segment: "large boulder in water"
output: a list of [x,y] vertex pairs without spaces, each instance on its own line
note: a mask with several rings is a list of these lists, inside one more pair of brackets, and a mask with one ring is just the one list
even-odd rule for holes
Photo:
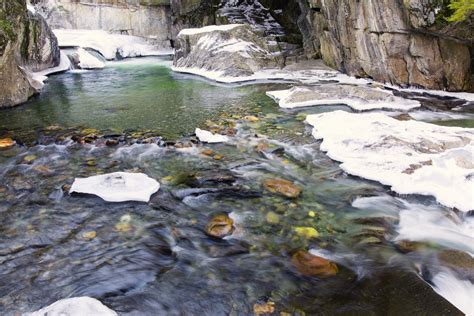
[[277,58],[270,53],[266,43],[255,33],[254,33],[249,25],[237,24],[229,24],[231,25],[210,26],[199,28],[182,30],[178,35],[175,45],[175,55],[173,65],[176,71],[198,74],[215,80],[232,82],[237,77],[241,78],[256,79],[258,72],[268,68],[276,68],[279,64]]

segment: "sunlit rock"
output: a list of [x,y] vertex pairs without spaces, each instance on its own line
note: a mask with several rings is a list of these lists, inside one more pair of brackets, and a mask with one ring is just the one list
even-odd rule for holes
[[97,195],[106,201],[113,202],[135,201],[148,202],[152,194],[158,191],[161,185],[155,180],[142,173],[133,173],[117,172],[108,174],[94,176],[86,178],[76,178],[69,191],[69,193],[81,193]]
[[230,139],[228,137],[223,135],[217,134],[215,134],[211,132],[197,128],[196,127],[195,133],[198,138],[201,142],[210,143],[215,143],[226,142]]
[[46,307],[34,312],[24,314],[24,316],[83,316],[87,315],[108,316],[117,316],[118,314],[104,305],[96,299],[88,297],[77,297],[75,298],[69,298],[60,300]]

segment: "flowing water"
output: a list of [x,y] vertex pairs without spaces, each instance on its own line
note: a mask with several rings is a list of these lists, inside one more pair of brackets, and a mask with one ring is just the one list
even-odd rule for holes
[[[387,187],[345,174],[322,152],[303,121],[306,114],[347,108],[340,106],[310,108],[297,112],[284,112],[264,92],[284,86],[275,84],[230,87],[172,73],[167,60],[139,59],[111,64],[102,71],[70,72],[51,77],[45,91],[22,106],[0,112],[0,137],[12,136],[20,145],[0,153],[0,315],[9,315],[36,310],[63,297],[94,296],[122,315],[252,315],[255,305],[273,302],[276,313],[284,312],[296,315],[408,315],[460,315],[458,311],[441,296],[467,303],[455,292],[471,293],[474,277],[472,259],[467,253],[473,254],[472,218],[438,205],[433,198],[418,196],[396,197]],[[94,196],[70,195],[65,192],[74,179],[114,171],[140,171],[160,181],[162,187],[149,203],[107,203]],[[330,278],[307,277],[299,273],[291,263],[292,253],[302,249],[330,259],[339,265],[339,274]],[[295,182],[304,192],[296,200],[273,195],[262,188],[263,180],[282,177]],[[208,128],[214,125],[236,135],[230,144],[202,145],[192,135],[195,127]],[[232,235],[223,239],[210,238],[204,230],[212,215],[227,213],[234,219],[235,229]],[[320,233],[317,238],[304,237],[295,232],[295,227],[313,227]],[[244,119],[250,115],[260,119]]]

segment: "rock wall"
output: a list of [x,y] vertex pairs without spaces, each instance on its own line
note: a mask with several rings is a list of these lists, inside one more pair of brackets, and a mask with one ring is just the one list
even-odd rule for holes
[[38,71],[53,67],[58,65],[60,60],[60,52],[57,44],[57,40],[41,16],[32,13],[27,11],[25,0],[0,0],[0,107],[7,107],[16,105],[25,102],[32,95],[36,92],[35,85],[35,81],[31,78],[30,71]]
[[52,29],[99,29],[118,33],[145,37],[154,41],[154,44],[164,47],[169,47],[170,43],[170,35],[171,17],[170,0],[32,0],[36,10],[44,16]]
[[306,54],[311,57],[320,57],[330,66],[354,76],[371,77],[376,80],[399,85],[411,85],[434,89],[445,89],[453,91],[474,91],[473,60],[472,28],[461,25],[453,25],[442,28],[436,24],[436,14],[439,10],[438,1],[429,0],[296,0],[300,6],[301,14],[298,24],[303,36]]

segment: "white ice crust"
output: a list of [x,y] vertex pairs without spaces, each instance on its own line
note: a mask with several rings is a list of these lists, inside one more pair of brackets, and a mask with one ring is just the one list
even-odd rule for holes
[[82,30],[78,29],[74,30],[67,29],[57,29],[53,31],[58,39],[58,43],[60,47],[80,47],[93,49],[99,52],[108,60],[114,60],[119,54],[122,58],[133,57],[164,55],[168,55],[172,53],[170,50],[160,50],[149,44],[141,37],[109,33],[102,30]]
[[156,193],[160,189],[160,184],[155,180],[142,173],[136,173],[117,172],[107,174],[99,175],[86,178],[76,178],[70,189],[70,193],[81,193],[97,195],[106,201],[113,202],[135,201],[144,202],[148,202],[152,194]]
[[79,66],[83,69],[100,69],[105,67],[105,63],[81,47],[76,52],[78,56],[79,60]]
[[369,113],[357,114],[340,111],[311,115],[305,120],[314,127],[313,136],[317,139],[323,139],[321,150],[325,151],[332,159],[342,162],[341,168],[350,174],[379,182],[391,186],[392,190],[401,194],[414,194],[431,195],[435,197],[439,203],[449,207],[455,207],[464,212],[474,209],[474,129],[470,129],[454,127],[445,127],[417,121],[400,121],[379,113]]
[[[273,99],[283,108],[292,108],[313,106],[322,105],[333,105],[344,104],[358,111],[364,111],[376,109],[383,109],[407,111],[414,108],[420,107],[419,101],[406,99],[400,97],[394,96],[391,91],[375,88],[365,86],[343,85],[338,84],[337,86],[331,85],[324,85],[311,87],[303,86],[296,86],[285,90],[269,91],[265,94]],[[359,95],[352,95],[355,91]]]
[[196,127],[195,132],[195,133],[198,138],[201,142],[210,143],[217,143],[226,142],[230,139],[226,136],[218,134],[215,134],[211,132],[197,128]]
[[117,316],[118,314],[104,305],[96,299],[88,297],[78,297],[74,298],[69,298],[60,300],[46,307],[34,312],[30,313],[26,313],[22,316],[87,316]]
[[183,35],[192,35],[205,33],[209,32],[220,31],[229,31],[239,26],[241,26],[244,24],[229,24],[227,25],[213,25],[207,26],[200,28],[190,28],[184,29],[179,32],[178,36]]

